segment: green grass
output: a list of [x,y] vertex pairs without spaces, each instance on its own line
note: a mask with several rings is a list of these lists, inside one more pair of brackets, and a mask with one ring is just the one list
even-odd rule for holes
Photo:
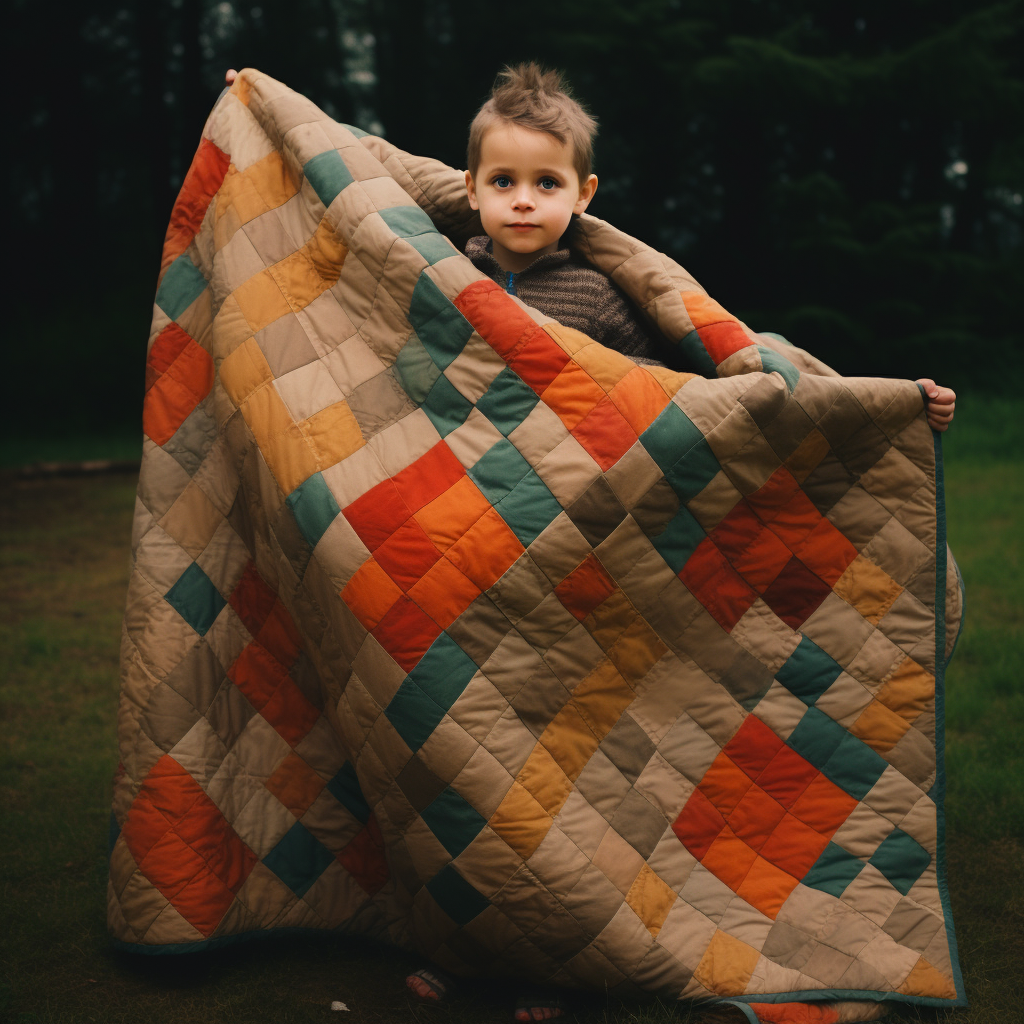
[[[134,486],[128,477],[108,477],[5,482],[0,512],[0,652],[0,800],[4,854],[0,896],[5,911],[0,946],[0,1020],[33,1024],[68,1022],[203,1024],[420,1021],[424,1024],[484,1024],[508,1019],[507,992],[485,981],[466,985],[461,996],[441,1008],[413,1005],[400,982],[415,962],[404,953],[329,935],[242,944],[202,957],[131,957],[111,951],[105,929],[106,844],[111,778],[116,762],[117,663]],[[948,1013],[900,1008],[899,1019],[967,1024],[1009,1024],[1024,1020],[1018,977],[1024,958],[1024,789],[1019,724],[1024,718],[1020,509],[1024,500],[1024,402],[965,398],[946,442],[949,537],[967,583],[968,616],[947,681],[948,854],[950,886],[970,1009]],[[584,1002],[578,1019],[613,1024],[701,1024],[721,1018],[683,1006],[623,1006],[592,999]],[[76,444],[91,457],[112,456],[108,441],[84,438]],[[328,1010],[333,999],[346,1002],[352,1012],[337,1016]],[[67,447],[47,457],[74,458]]]
[[958,404],[957,417],[944,445],[947,474],[947,514],[949,542],[965,579],[966,611],[959,645],[947,675],[947,719],[948,823],[953,830],[982,839],[989,837],[1024,838],[1024,750],[1019,723],[1024,721],[1024,584],[1021,573],[1021,510],[1024,504],[1024,408],[1019,401],[982,399],[970,396]]
[[19,436],[12,432],[0,436],[0,467],[7,468],[23,467],[45,462],[82,462],[99,459],[120,460],[139,460],[143,443],[141,430],[135,426],[122,428],[112,427],[102,432],[47,434],[36,434],[29,437]]

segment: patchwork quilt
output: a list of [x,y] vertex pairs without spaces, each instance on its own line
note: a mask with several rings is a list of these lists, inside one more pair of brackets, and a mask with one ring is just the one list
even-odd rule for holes
[[335,122],[283,84],[248,70],[216,104],[170,220],[150,337],[132,570],[125,614],[108,919],[116,942],[136,951],[183,952],[270,930],[335,929],[383,938],[459,974],[505,974],[574,987],[733,1003],[753,1022],[871,1020],[890,1002],[963,1005],[942,854],[942,677],[960,623],[960,581],[944,540],[940,454],[912,382],[839,377],[805,352],[740,324],[673,261],[589,215],[579,222],[578,250],[624,289],[695,372],[641,366],[528,308],[476,272],[457,247],[479,229],[458,172]]

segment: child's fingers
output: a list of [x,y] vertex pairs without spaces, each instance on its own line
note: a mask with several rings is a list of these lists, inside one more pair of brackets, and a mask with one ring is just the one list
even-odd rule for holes
[[929,402],[927,406],[926,417],[931,429],[938,431],[945,431],[952,421],[955,410],[955,403],[951,400],[945,403]]
[[234,69],[228,69],[225,74],[225,85],[231,86],[234,82],[237,77],[237,71]]
[[923,388],[929,399],[937,397],[939,390],[933,379],[928,378],[921,378],[916,381],[917,384]]

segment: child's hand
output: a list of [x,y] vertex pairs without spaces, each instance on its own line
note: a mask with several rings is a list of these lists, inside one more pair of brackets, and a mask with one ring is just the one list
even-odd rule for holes
[[234,82],[237,77],[238,72],[234,69],[228,69],[225,74],[225,78],[224,81],[227,86],[231,86]]
[[956,394],[950,389],[937,385],[932,379],[923,378],[916,381],[923,388],[927,397],[926,406],[926,415],[929,426],[935,431],[942,432],[948,428],[954,416]]

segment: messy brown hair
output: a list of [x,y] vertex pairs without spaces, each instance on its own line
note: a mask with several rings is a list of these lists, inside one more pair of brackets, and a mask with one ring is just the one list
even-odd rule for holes
[[597,121],[573,98],[559,71],[546,71],[534,62],[505,67],[496,80],[490,97],[479,110],[471,124],[467,152],[467,162],[470,173],[475,176],[480,160],[482,141],[486,131],[496,124],[513,125],[547,133],[563,144],[570,143],[572,150],[574,167],[582,184],[590,176],[593,153],[593,141],[597,131]]

